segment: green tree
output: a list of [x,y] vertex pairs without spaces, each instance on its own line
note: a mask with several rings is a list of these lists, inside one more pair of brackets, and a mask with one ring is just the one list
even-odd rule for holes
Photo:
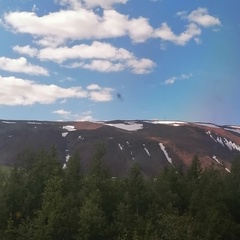
[[42,206],[36,217],[34,226],[35,228],[34,239],[40,240],[44,240],[51,239],[51,240],[68,239],[64,232],[65,228],[64,226],[65,218],[64,220],[65,215],[64,212],[65,200],[63,196],[63,179],[58,176],[54,176],[47,181],[45,189],[43,193],[43,201]]
[[127,202],[129,205],[132,212],[133,213],[139,214],[143,214],[147,209],[146,210],[145,199],[145,186],[144,181],[139,164],[135,164],[130,170],[130,172],[126,182],[126,198]]
[[85,240],[106,239],[106,234],[105,230],[107,225],[106,224],[106,220],[105,215],[101,207],[101,197],[100,192],[96,190],[96,191],[91,193],[84,201],[80,209],[79,218],[80,216],[79,225],[79,230],[78,234],[77,239],[81,240]]
[[196,180],[199,179],[203,170],[201,166],[201,162],[198,156],[196,155],[195,155],[192,160],[190,167],[188,169],[187,174],[188,178],[192,180]]
[[79,217],[79,209],[83,200],[83,196],[81,196],[82,187],[83,175],[81,171],[80,160],[78,153],[75,153],[74,155],[70,157],[69,161],[67,162],[66,169],[64,169],[64,191],[65,199],[66,203],[64,208],[65,216],[65,224],[66,232],[69,238],[70,239],[74,239],[73,238],[77,233]]
[[225,180],[225,200],[227,204],[229,210],[234,220],[239,224],[240,224],[240,156],[238,156],[233,160],[231,168],[231,173],[227,174]]

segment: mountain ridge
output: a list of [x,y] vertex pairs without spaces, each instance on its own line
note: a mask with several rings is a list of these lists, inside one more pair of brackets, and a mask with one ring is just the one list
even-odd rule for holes
[[98,143],[103,143],[107,150],[103,160],[110,169],[112,176],[126,176],[128,171],[135,162],[139,163],[142,169],[143,174],[147,176],[155,176],[166,167],[171,165],[185,169],[189,166],[194,155],[199,155],[203,167],[207,167],[212,166],[230,171],[231,163],[235,156],[240,153],[240,126],[232,125],[224,125],[222,126],[211,123],[158,120],[122,120],[91,122],[66,121],[66,122],[57,121],[15,120],[0,120],[0,164],[12,166],[17,161],[17,157],[27,146],[37,151],[42,148],[48,149],[54,144],[59,154],[59,158],[64,167],[70,156],[76,152],[79,152],[83,169],[87,170],[91,162],[94,150]]

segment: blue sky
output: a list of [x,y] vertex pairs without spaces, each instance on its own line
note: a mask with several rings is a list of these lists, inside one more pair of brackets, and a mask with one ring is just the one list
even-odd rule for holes
[[0,119],[51,120],[62,120],[66,121],[77,120],[152,119],[194,121],[212,122],[219,124],[240,124],[240,19],[239,12],[240,4],[235,0],[213,0],[209,1],[186,0],[182,1],[168,0],[52,0],[45,1],[23,0],[0,1],[0,35],[1,39],[0,60]]

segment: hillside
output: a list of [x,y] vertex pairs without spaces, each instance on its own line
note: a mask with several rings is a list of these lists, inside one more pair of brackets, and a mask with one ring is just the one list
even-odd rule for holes
[[88,122],[54,122],[32,121],[12,121],[0,120],[0,164],[12,166],[17,159],[18,154],[22,152],[27,147],[31,147],[34,151],[43,148],[48,150],[51,146],[55,145],[58,151],[61,162],[63,166],[73,153],[78,152],[81,157],[82,165],[84,170],[88,169],[94,149],[98,143],[104,143],[107,151],[104,160],[106,164],[110,169],[113,176],[126,176],[128,171],[135,162],[139,163],[142,169],[142,173],[147,176],[154,176],[167,166],[171,165],[178,166],[182,166],[184,170],[189,166],[194,155],[198,153],[203,167],[214,165],[219,168],[229,171],[233,159],[240,151],[240,126],[219,126],[208,123],[195,123],[176,121],[142,121],[144,120],[124,121]]

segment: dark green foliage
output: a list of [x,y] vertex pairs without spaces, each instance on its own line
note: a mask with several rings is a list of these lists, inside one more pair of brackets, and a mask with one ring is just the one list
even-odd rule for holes
[[100,193],[97,189],[96,191],[91,193],[84,201],[81,207],[80,206],[79,217],[79,228],[78,232],[77,239],[82,240],[106,239],[105,236],[106,236],[106,232],[105,232],[107,225],[105,214],[101,206],[101,198]]
[[69,159],[66,169],[62,169],[55,148],[48,152],[43,150],[35,153],[28,149],[19,158],[18,164],[13,168],[7,171],[0,169],[0,238],[4,240],[12,239],[21,240],[72,240],[160,240],[220,240],[231,239],[236,240],[240,239],[240,159],[236,158],[232,165],[231,173],[212,168],[202,170],[200,158],[195,156],[186,174],[181,170],[171,166],[160,173],[158,177],[153,179],[144,178],[139,164],[135,164],[131,169],[127,178],[112,178],[103,161],[106,151],[104,145],[98,145],[94,154],[89,173],[84,175],[81,170],[81,160],[77,153]]
[[192,160],[192,162],[188,170],[187,174],[188,178],[192,180],[196,180],[199,179],[200,176],[203,170],[201,166],[201,163],[199,157],[196,155],[195,155]]

